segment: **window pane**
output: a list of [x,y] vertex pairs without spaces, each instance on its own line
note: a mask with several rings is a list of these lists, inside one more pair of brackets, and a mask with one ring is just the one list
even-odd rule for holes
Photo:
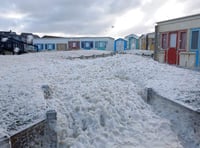
[[192,35],[191,48],[194,49],[198,49],[198,43],[199,35],[199,31],[192,31]]
[[176,40],[177,34],[173,33],[174,34],[170,34],[170,47],[176,47]]
[[186,32],[181,32],[180,37],[180,49],[186,49]]
[[167,49],[167,34],[162,34],[162,49]]

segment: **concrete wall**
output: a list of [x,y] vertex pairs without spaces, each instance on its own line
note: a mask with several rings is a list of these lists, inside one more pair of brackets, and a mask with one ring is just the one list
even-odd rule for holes
[[157,55],[157,60],[161,63],[165,63],[165,55],[164,51],[159,51]]
[[151,105],[156,113],[160,116],[165,118],[171,121],[172,125],[172,129],[178,134],[178,136],[184,147],[191,148],[199,148],[200,146],[200,112],[192,108],[175,101],[163,97],[159,95],[154,91],[151,89],[147,89],[147,97],[144,99],[148,102],[147,103]]

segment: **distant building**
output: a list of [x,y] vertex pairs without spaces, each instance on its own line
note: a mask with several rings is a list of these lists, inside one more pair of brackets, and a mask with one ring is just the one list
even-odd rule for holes
[[125,38],[127,41],[127,49],[130,49],[128,50],[133,49],[139,49],[139,37],[138,36],[134,34],[131,34],[125,37]]
[[31,46],[32,50],[33,49],[33,45],[31,43],[27,43],[24,37],[24,36],[19,35],[14,32],[10,31],[0,31],[0,54],[6,54],[4,53],[9,52],[13,54],[19,54],[27,52],[27,46]]
[[149,33],[141,35],[139,38],[140,49],[145,50],[154,50],[155,48],[155,33],[153,32],[154,33]]
[[197,15],[193,15],[179,18],[160,22],[158,22],[156,28],[155,26],[156,40],[155,59],[161,62],[164,62],[170,64],[174,64],[186,67],[194,67],[199,68],[200,66],[200,14],[195,14]]
[[66,38],[62,37],[52,37],[48,38],[47,37],[43,38],[34,39],[32,44],[36,47],[38,47],[34,49],[39,51],[52,50],[60,50],[64,51],[69,50],[77,50],[81,49],[88,50],[94,49],[99,50],[114,50],[114,38],[108,37],[70,37]]
[[34,51],[33,40],[33,39],[40,38],[38,35],[30,33],[21,33],[21,36],[20,34],[22,41],[26,43],[24,46],[24,50],[28,52],[29,51]]

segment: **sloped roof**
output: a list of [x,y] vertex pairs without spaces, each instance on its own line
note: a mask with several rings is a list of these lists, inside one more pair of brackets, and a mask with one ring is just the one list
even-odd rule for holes
[[140,38],[138,36],[134,34],[131,34],[127,36],[124,38],[128,38],[132,37],[138,39]]

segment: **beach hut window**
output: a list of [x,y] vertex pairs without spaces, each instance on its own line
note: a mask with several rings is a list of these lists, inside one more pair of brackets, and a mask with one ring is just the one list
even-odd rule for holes
[[166,34],[162,34],[162,49],[167,49],[167,34],[165,33]]
[[170,47],[176,47],[176,43],[177,39],[176,41],[177,35],[176,33],[172,33],[171,35],[170,33]]
[[199,35],[199,31],[192,31],[192,35],[191,44],[191,48],[194,49],[198,49],[198,45]]
[[180,49],[186,49],[186,32],[181,32],[180,37]]

